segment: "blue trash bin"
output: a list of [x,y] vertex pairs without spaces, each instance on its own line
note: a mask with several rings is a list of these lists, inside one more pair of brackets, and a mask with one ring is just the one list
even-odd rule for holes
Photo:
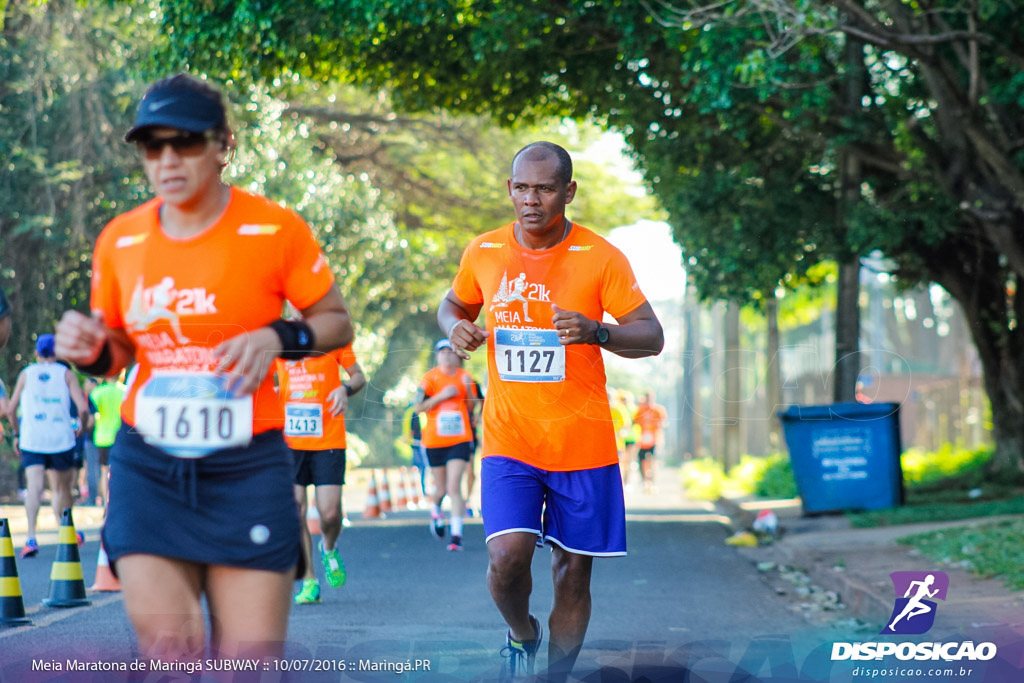
[[894,507],[905,502],[900,458],[899,403],[838,403],[818,406],[793,406],[780,414],[797,488],[802,498],[804,515],[849,510],[868,510]]

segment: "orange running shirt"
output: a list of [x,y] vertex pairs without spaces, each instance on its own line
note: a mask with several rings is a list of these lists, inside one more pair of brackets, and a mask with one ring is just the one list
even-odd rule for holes
[[484,408],[483,457],[504,455],[548,471],[569,471],[595,468],[617,463],[617,452],[606,387],[601,348],[588,343],[561,347],[554,333],[552,304],[599,321],[605,312],[619,319],[646,302],[625,256],[606,240],[590,230],[574,223],[567,238],[549,250],[528,250],[517,243],[511,224],[477,237],[466,249],[452,287],[455,295],[468,304],[482,304],[488,336],[488,393]]
[[[283,417],[270,373],[251,398],[232,399],[215,375],[211,352],[220,343],[243,332],[255,330],[280,317],[285,299],[301,310],[319,301],[333,285],[333,276],[310,229],[297,214],[265,198],[232,188],[228,206],[214,225],[190,239],[173,239],[163,232],[159,225],[160,197],[112,220],[100,234],[93,256],[91,307],[111,328],[123,328],[133,341],[138,372],[122,405],[123,422],[147,434],[147,440],[166,450],[204,451],[198,435],[205,434],[220,447],[225,447],[223,437],[282,428]],[[159,441],[149,440],[159,430]]]
[[339,368],[350,368],[358,362],[350,344],[326,354],[315,354],[300,360],[276,359],[276,370],[278,381],[278,390],[285,419],[284,434],[288,446],[294,449],[316,451],[346,448],[346,434],[344,414],[333,416],[330,411],[329,395],[342,386]]
[[424,375],[419,385],[423,390],[427,398],[437,395],[447,386],[455,386],[458,392],[457,396],[444,401],[427,411],[427,420],[422,433],[422,444],[427,448],[443,448],[472,441],[469,418],[467,399],[474,398],[471,394],[472,379],[467,371],[458,367],[454,375],[447,375],[438,367],[434,367]]
[[667,418],[667,414],[664,408],[658,404],[653,406],[645,406],[638,409],[635,414],[633,421],[641,427],[640,447],[646,449],[655,447],[661,432],[663,421]]

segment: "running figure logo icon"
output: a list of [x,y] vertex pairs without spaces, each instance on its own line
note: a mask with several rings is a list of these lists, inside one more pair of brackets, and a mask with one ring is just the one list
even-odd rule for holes
[[890,574],[896,597],[892,614],[887,625],[880,633],[908,635],[923,634],[931,628],[934,622],[937,605],[932,599],[945,600],[949,583],[948,575],[940,571],[901,571]]
[[527,286],[526,273],[520,273],[519,276],[510,282],[508,281],[507,272],[503,275],[497,291],[492,299],[492,305],[489,310],[506,307],[514,301],[523,303],[523,317],[525,322],[533,322],[528,313],[528,299],[524,295],[524,291]]

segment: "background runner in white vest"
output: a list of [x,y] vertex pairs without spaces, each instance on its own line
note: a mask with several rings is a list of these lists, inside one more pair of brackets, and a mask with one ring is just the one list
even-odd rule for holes
[[62,510],[73,506],[72,486],[74,474],[74,453],[76,430],[72,423],[70,408],[72,400],[78,408],[80,417],[77,433],[87,429],[91,418],[86,400],[74,373],[56,362],[53,334],[39,335],[36,345],[37,362],[25,368],[19,375],[8,409],[11,422],[15,425],[15,452],[20,454],[25,470],[27,489],[25,504],[28,520],[28,538],[21,557],[31,557],[37,553],[38,545],[35,537],[36,523],[44,486],[44,471],[48,473],[52,495],[53,511],[59,525]]

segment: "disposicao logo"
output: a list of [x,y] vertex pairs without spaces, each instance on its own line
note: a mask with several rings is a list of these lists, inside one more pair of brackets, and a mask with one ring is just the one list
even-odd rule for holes
[[[917,635],[925,633],[934,625],[937,609],[936,600],[945,600],[949,586],[949,577],[942,571],[898,571],[890,574],[895,593],[894,607],[885,627],[879,634],[886,635]],[[996,644],[989,642],[976,643],[972,641],[956,642],[881,642],[833,643],[831,660],[878,660],[888,656],[895,656],[898,660],[988,661],[997,655]]]
[[890,574],[896,597],[894,607],[887,626],[879,633],[886,634],[913,635],[926,633],[934,624],[938,604],[933,600],[945,600],[949,585],[948,575],[940,571],[898,571]]

